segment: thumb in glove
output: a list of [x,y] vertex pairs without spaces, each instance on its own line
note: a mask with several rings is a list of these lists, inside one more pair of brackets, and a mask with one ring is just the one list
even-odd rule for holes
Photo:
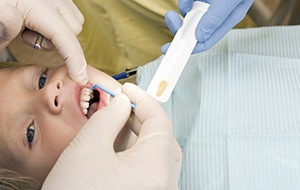
[[22,16],[15,7],[9,5],[2,7],[0,10],[0,50],[4,49],[18,34],[21,31],[23,22],[22,20]]
[[[123,94],[118,94],[108,106],[98,111],[90,118],[70,144],[64,151],[47,177],[43,185],[43,189],[49,190],[52,189],[84,189],[87,187],[99,184],[99,180],[104,179],[107,174],[106,172],[112,166],[105,164],[114,159],[116,155],[113,146],[115,139],[126,123],[131,112],[130,100]],[[73,182],[75,178],[77,182]],[[108,166],[108,169],[104,168]]]

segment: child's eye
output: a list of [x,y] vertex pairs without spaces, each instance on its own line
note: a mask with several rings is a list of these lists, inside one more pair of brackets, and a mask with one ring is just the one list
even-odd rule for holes
[[38,82],[38,86],[40,90],[41,89],[45,86],[47,79],[47,77],[45,73],[43,73],[40,77]]
[[27,129],[27,133],[26,134],[29,145],[31,145],[32,141],[33,143],[35,132],[35,128],[34,124],[31,124]]

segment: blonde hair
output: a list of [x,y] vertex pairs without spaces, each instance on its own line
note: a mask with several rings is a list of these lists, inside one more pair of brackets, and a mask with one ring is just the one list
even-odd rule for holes
[[27,66],[24,64],[22,64],[18,62],[0,62],[0,69],[11,68],[23,66]]
[[41,189],[41,184],[40,184],[35,180],[31,178],[22,176],[15,172],[14,171],[0,168],[0,189],[3,190],[36,190]]
[[[20,175],[16,172],[11,170],[0,168],[0,189],[3,190],[36,190],[41,189],[41,184],[39,183],[35,180],[29,177],[25,177]],[[23,64],[21,64],[17,62],[0,62],[0,69],[19,67],[22,66],[26,66]]]

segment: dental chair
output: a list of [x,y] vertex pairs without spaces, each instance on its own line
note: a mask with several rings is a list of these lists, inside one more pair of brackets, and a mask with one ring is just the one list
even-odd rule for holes
[[285,25],[296,25],[300,23],[300,19],[299,15],[300,13],[300,1],[296,0],[274,0],[270,1],[273,2],[268,4],[266,0],[255,0],[253,4],[248,13],[248,14],[256,24],[258,26],[264,26]]

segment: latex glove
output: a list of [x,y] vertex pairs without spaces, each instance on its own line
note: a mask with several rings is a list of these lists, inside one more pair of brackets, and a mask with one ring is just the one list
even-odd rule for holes
[[[171,190],[178,189],[178,182],[181,165],[181,152],[179,147],[172,135],[172,125],[167,115],[159,104],[151,97],[142,90],[136,86],[131,84],[125,84],[122,89],[127,96],[121,94],[117,95],[107,107],[96,112],[83,127],[78,134],[67,148],[62,154],[43,185],[43,189],[110,189],[108,190],[121,189],[140,190],[149,189],[164,190],[169,189]],[[116,137],[128,120],[129,116],[130,118],[130,124],[139,137],[131,148],[121,152],[115,152],[113,146]],[[133,117],[130,117],[131,111],[130,100],[126,97],[128,96],[132,102],[136,104],[136,108],[133,112]]]
[[86,84],[88,80],[88,76],[86,70],[86,61],[80,45],[76,37],[77,34],[81,31],[84,20],[83,16],[75,5],[71,0],[2,0],[0,3],[0,49],[5,48],[25,27],[35,32],[24,33],[23,37],[25,42],[33,47],[38,33],[42,34],[47,40],[42,44],[48,48],[44,49],[52,49],[51,45],[50,40],[63,58],[67,66],[71,78],[79,84]]
[[[193,53],[197,53],[208,49],[214,45],[220,40],[238,23],[244,18],[248,10],[252,4],[254,0],[206,0],[205,2],[211,4],[207,11],[199,22],[196,29],[195,34],[196,38],[198,42],[194,48]],[[171,32],[175,34],[182,24],[182,20],[176,12],[172,11],[168,11],[165,16],[166,23]],[[194,0],[178,0],[178,6],[180,13],[184,16],[191,10]],[[165,54],[170,44],[170,42],[162,46],[161,51]]]

